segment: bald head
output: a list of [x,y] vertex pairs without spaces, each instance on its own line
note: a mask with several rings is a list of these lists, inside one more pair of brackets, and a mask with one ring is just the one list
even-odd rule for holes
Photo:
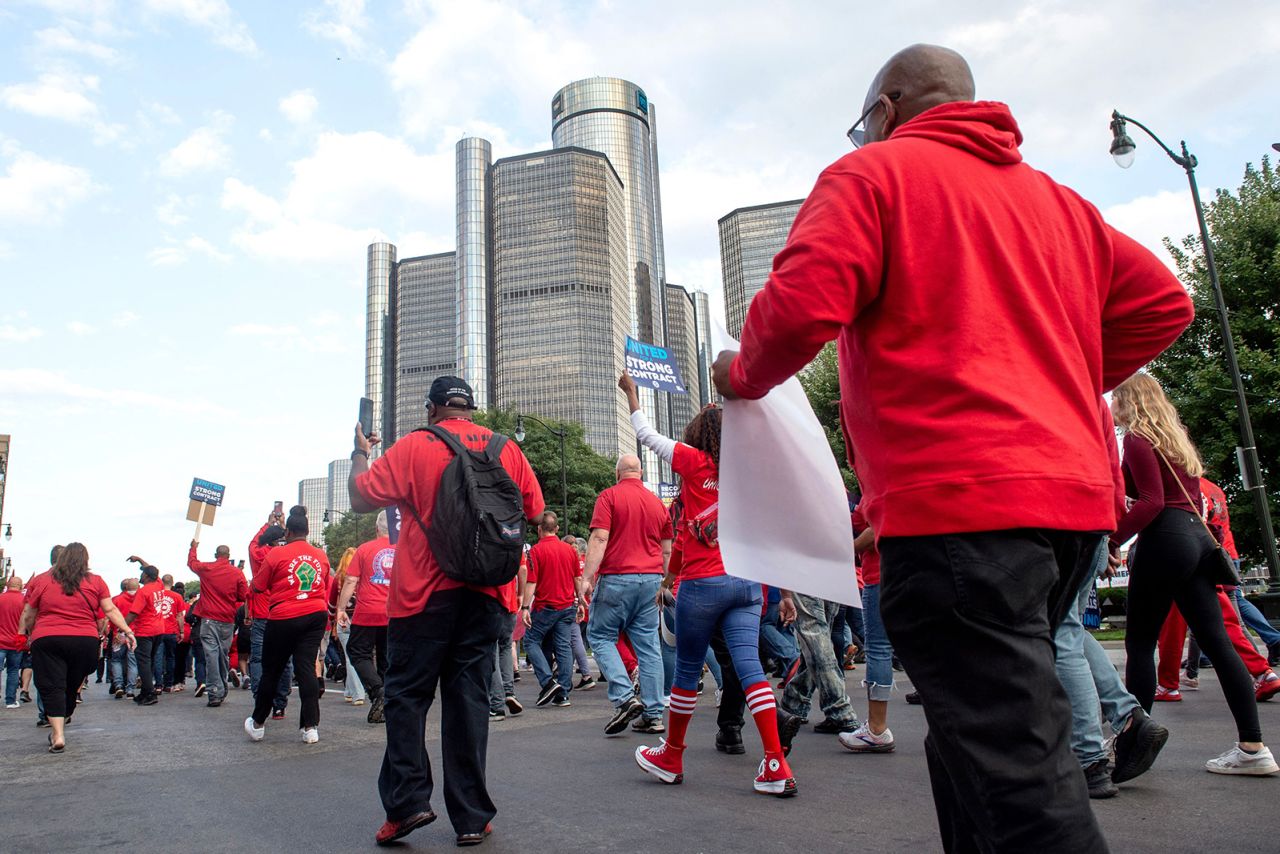
[[639,457],[633,454],[625,454],[619,458],[616,468],[616,477],[618,481],[629,478],[640,478],[642,473],[641,464]]
[[21,591],[23,586],[23,580],[15,575],[7,579],[5,589],[9,591]]
[[225,545],[219,545],[215,551],[215,558],[230,558],[230,547]]
[[972,73],[966,60],[954,50],[934,45],[916,44],[902,50],[889,59],[877,74],[868,91],[864,104],[864,111],[869,110],[877,100],[883,101],[883,109],[875,111],[867,118],[866,133],[868,142],[880,141],[888,137],[896,127],[932,108],[946,103],[975,100],[975,89]]

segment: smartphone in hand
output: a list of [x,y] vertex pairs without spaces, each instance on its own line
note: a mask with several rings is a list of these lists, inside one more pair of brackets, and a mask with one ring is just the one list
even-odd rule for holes
[[366,397],[361,397],[359,405],[359,421],[362,431],[367,438],[373,435],[374,408],[372,400]]

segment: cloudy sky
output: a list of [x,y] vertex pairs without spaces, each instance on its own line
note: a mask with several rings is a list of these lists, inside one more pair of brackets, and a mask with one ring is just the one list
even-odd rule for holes
[[592,75],[622,76],[641,84],[658,107],[667,264],[672,281],[720,294],[716,219],[736,207],[804,196],[822,167],[848,151],[843,132],[856,116],[873,71],[897,48],[922,40],[962,49],[974,67],[980,97],[1007,101],[1023,126],[1026,158],[1098,203],[1112,221],[1152,246],[1195,228],[1184,176],[1141,137],[1137,164],[1123,173],[1107,157],[1109,111],[1117,105],[1175,141],[1185,135],[1200,160],[1203,187],[1235,187],[1247,161],[1257,161],[1280,136],[1276,56],[1280,49],[1280,9],[1270,2],[1126,2],[897,2],[875,11],[849,2],[500,2],[439,0],[250,3],[221,0],[1,0],[0,13],[0,431],[14,434],[4,518],[15,534],[3,547],[23,575],[45,567],[51,543],[82,540],[100,573],[116,582],[134,551],[167,569],[179,569],[192,531],[183,516],[192,476],[226,483],[227,503],[205,543],[231,542],[237,557],[274,499],[293,502],[299,478],[322,475],[328,460],[345,455],[363,380],[364,252],[372,239],[391,239],[404,257],[453,248],[453,145],[464,133],[486,136],[499,157],[550,147],[550,97],[565,83]]

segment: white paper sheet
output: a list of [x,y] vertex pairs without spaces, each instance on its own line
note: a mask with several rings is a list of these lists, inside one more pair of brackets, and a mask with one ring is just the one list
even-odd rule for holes
[[[824,432],[798,380],[794,376],[759,400],[725,400],[719,471],[719,543],[727,574],[861,608],[854,566],[853,537],[845,487]],[[739,347],[718,322],[713,320],[712,339],[713,353]]]

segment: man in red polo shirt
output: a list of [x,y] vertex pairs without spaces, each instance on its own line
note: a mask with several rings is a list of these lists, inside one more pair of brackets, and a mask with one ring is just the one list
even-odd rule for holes
[[216,548],[214,562],[200,562],[197,557],[198,541],[192,540],[189,551],[188,565],[201,581],[200,598],[194,607],[196,616],[201,619],[199,637],[204,656],[206,673],[205,688],[207,692],[209,708],[221,705],[228,691],[229,655],[236,610],[248,595],[248,586],[242,570],[231,562],[229,546],[221,545]]
[[[349,664],[354,667],[371,700],[367,722],[384,723],[383,678],[387,669],[387,600],[393,574],[396,549],[390,542],[387,513],[385,509],[378,513],[375,525],[377,536],[357,548],[355,556],[348,566],[346,578],[337,601],[337,617],[339,630],[350,626],[350,637],[347,649]],[[353,592],[356,598],[355,612],[349,616],[347,608]]]
[[[593,512],[584,572],[587,589],[597,588],[592,598],[587,634],[616,713],[605,726],[606,736],[621,733],[632,720],[642,715],[650,721],[661,721],[664,712],[662,690],[663,671],[656,599],[671,553],[673,534],[670,517],[663,503],[643,484],[640,458],[628,453],[620,458],[615,471],[618,483],[600,493]],[[618,649],[619,635],[624,632],[632,645],[639,671],[640,698],[636,694]]]
[[[548,511],[543,514],[539,527],[539,541],[530,550],[526,583],[520,615],[527,629],[525,649],[541,688],[536,705],[569,706],[568,696],[572,688],[572,668],[573,660],[571,632],[576,631],[576,618],[582,597],[582,568],[576,548],[558,540],[558,520],[555,513]],[[549,635],[552,640],[557,670],[553,678],[542,644]]]
[[[136,657],[141,683],[139,693],[134,699],[135,704],[147,706],[154,705],[159,701],[155,684],[154,657],[164,631],[163,607],[167,600],[164,587],[159,578],[159,571],[155,566],[144,563],[141,572],[141,586],[133,601],[126,619],[137,640]],[[135,556],[129,559],[136,562],[143,562]]]
[[[502,588],[472,587],[444,575],[421,528],[431,526],[441,474],[455,457],[445,442],[429,432],[416,430],[398,441],[370,466],[368,453],[378,437],[366,437],[358,424],[348,487],[353,511],[367,513],[398,502],[404,517],[387,601],[388,665],[383,691],[387,744],[378,786],[387,819],[376,835],[377,844],[387,844],[436,819],[429,805],[434,783],[423,742],[426,717],[440,683],[441,727],[450,734],[442,742],[446,804],[460,845],[478,844],[490,831],[489,822],[497,812],[484,784],[489,720],[488,694],[494,667],[494,650],[506,612],[501,603]],[[434,379],[428,397],[429,424],[451,432],[470,450],[484,451],[495,434],[472,421],[475,405],[471,387],[460,378],[447,376]],[[498,459],[520,490],[526,518],[536,518],[544,508],[538,480],[516,443],[504,442]]]
[[19,642],[19,620],[25,601],[22,591],[23,585],[22,579],[15,575],[7,579],[4,592],[0,594],[0,674],[5,680],[5,704],[7,709],[18,709],[21,705],[18,700],[18,692],[23,648],[26,642]]

